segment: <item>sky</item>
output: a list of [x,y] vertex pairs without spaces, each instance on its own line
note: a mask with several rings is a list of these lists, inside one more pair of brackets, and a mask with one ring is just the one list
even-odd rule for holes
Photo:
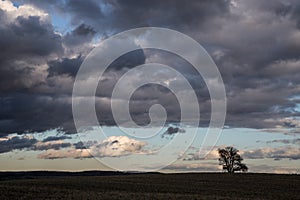
[[[251,0],[192,0],[187,2],[178,0],[155,1],[125,0],[62,0],[44,1],[24,0],[6,1],[0,0],[0,167],[0,171],[21,170],[112,170],[117,169],[136,170],[141,165],[154,169],[164,166],[160,171],[167,172],[210,171],[221,171],[216,150],[221,147],[232,146],[238,148],[250,172],[287,173],[300,173],[300,166],[300,28],[300,2],[296,0],[275,0],[271,1]],[[101,42],[113,35],[130,29],[143,27],[158,27],[171,29],[185,34],[201,44],[217,66],[224,83],[227,99],[227,108],[225,124],[221,134],[210,152],[204,158],[197,156],[209,125],[211,114],[211,100],[207,84],[188,61],[174,53],[155,49],[139,49],[122,55],[109,65],[98,84],[96,92],[95,110],[99,123],[78,131],[75,126],[72,111],[72,95],[75,79],[82,64],[92,50],[101,48]],[[133,93],[129,107],[132,120],[143,127],[149,123],[149,109],[158,103],[164,107],[167,115],[165,126],[156,133],[156,127],[127,128],[128,134],[124,134],[114,119],[110,104],[119,100],[113,98],[112,93],[119,79],[137,66],[150,63],[159,63],[170,66],[179,72],[188,81],[196,95],[201,117],[199,126],[195,127],[180,123],[180,103],[190,110],[196,108],[189,101],[188,96],[183,102],[178,102],[175,95],[168,88],[155,84],[150,84],[139,88]],[[159,80],[166,78],[169,85],[180,88],[182,83],[178,77],[169,77],[169,72],[159,71],[155,78]],[[144,79],[139,73],[130,73],[129,80]],[[81,96],[79,103],[88,101],[89,97]],[[125,93],[131,89],[123,84]],[[88,80],[84,86],[89,87]],[[196,127],[196,135],[192,134]],[[151,137],[143,138],[143,134]],[[100,132],[105,132],[105,138]],[[162,149],[163,153],[157,153]]]

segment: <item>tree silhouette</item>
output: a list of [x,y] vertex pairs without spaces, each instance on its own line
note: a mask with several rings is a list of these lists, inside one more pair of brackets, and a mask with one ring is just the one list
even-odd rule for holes
[[223,166],[223,170],[227,170],[228,173],[233,173],[236,171],[242,171],[244,172],[248,170],[248,167],[244,164],[242,163],[243,159],[239,154],[239,150],[233,147],[229,146],[227,147],[218,149],[219,157],[219,165],[221,165]]

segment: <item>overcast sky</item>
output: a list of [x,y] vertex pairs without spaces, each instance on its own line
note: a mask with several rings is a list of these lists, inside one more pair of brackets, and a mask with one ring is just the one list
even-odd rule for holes
[[[224,82],[227,98],[227,114],[225,124],[226,128],[216,146],[233,145],[239,147],[246,160],[249,159],[254,171],[283,172],[297,172],[300,160],[299,136],[300,122],[300,2],[296,0],[274,0],[270,1],[252,0],[193,0],[189,1],[171,0],[162,1],[120,0],[56,0],[51,1],[17,0],[13,1],[0,1],[0,161],[6,160],[8,164],[0,166],[1,170],[19,169],[16,163],[22,162],[25,167],[21,169],[56,169],[75,170],[100,168],[89,155],[98,148],[95,154],[101,157],[118,157],[125,159],[132,154],[145,155],[155,154],[155,144],[122,135],[114,129],[115,123],[109,106],[113,88],[121,76],[138,65],[149,63],[160,63],[168,65],[177,70],[188,80],[196,93],[201,112],[200,129],[205,129],[208,125],[210,117],[210,97],[206,85],[201,77],[187,61],[169,52],[150,49],[142,49],[123,55],[111,64],[99,84],[96,94],[97,100],[95,106],[100,124],[106,126],[110,137],[94,143],[89,137],[89,144],[83,148],[74,125],[72,114],[72,91],[75,78],[80,66],[88,54],[103,40],[119,32],[134,28],[153,26],[167,28],[182,32],[199,42],[209,54],[218,67]],[[134,101],[130,106],[133,120],[142,125],[149,123],[149,115],[144,115],[153,104],[161,104],[167,109],[167,123],[180,123],[180,106],[171,90],[155,85],[148,85],[137,90],[132,97]],[[201,142],[197,142],[187,152],[180,156],[180,162],[169,166],[167,170],[176,170],[180,171],[193,170],[211,171],[218,170],[215,155],[209,155],[205,161],[197,159],[195,155]],[[170,135],[188,134],[189,128],[183,127],[185,131],[167,129],[153,143],[171,141]],[[60,168],[58,163],[65,159],[75,163],[75,169],[71,164]],[[40,162],[53,164],[36,164]]]

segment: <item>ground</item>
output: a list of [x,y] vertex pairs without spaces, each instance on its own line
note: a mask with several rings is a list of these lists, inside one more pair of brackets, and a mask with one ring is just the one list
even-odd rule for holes
[[0,176],[0,200],[11,199],[111,199],[176,199],[300,199],[300,175],[253,174],[198,173],[188,173],[186,174],[144,174],[110,175],[98,176],[100,175],[89,175],[67,176],[63,175],[39,176],[30,175],[14,176]]

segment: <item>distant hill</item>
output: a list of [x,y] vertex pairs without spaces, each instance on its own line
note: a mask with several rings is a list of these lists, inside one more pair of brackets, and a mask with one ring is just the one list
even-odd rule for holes
[[0,180],[15,179],[28,179],[42,177],[54,177],[71,176],[69,177],[76,176],[110,176],[136,174],[161,174],[158,172],[131,172],[111,171],[98,171],[94,170],[96,171],[84,171],[78,172],[58,171],[27,171],[7,172],[0,172]]

